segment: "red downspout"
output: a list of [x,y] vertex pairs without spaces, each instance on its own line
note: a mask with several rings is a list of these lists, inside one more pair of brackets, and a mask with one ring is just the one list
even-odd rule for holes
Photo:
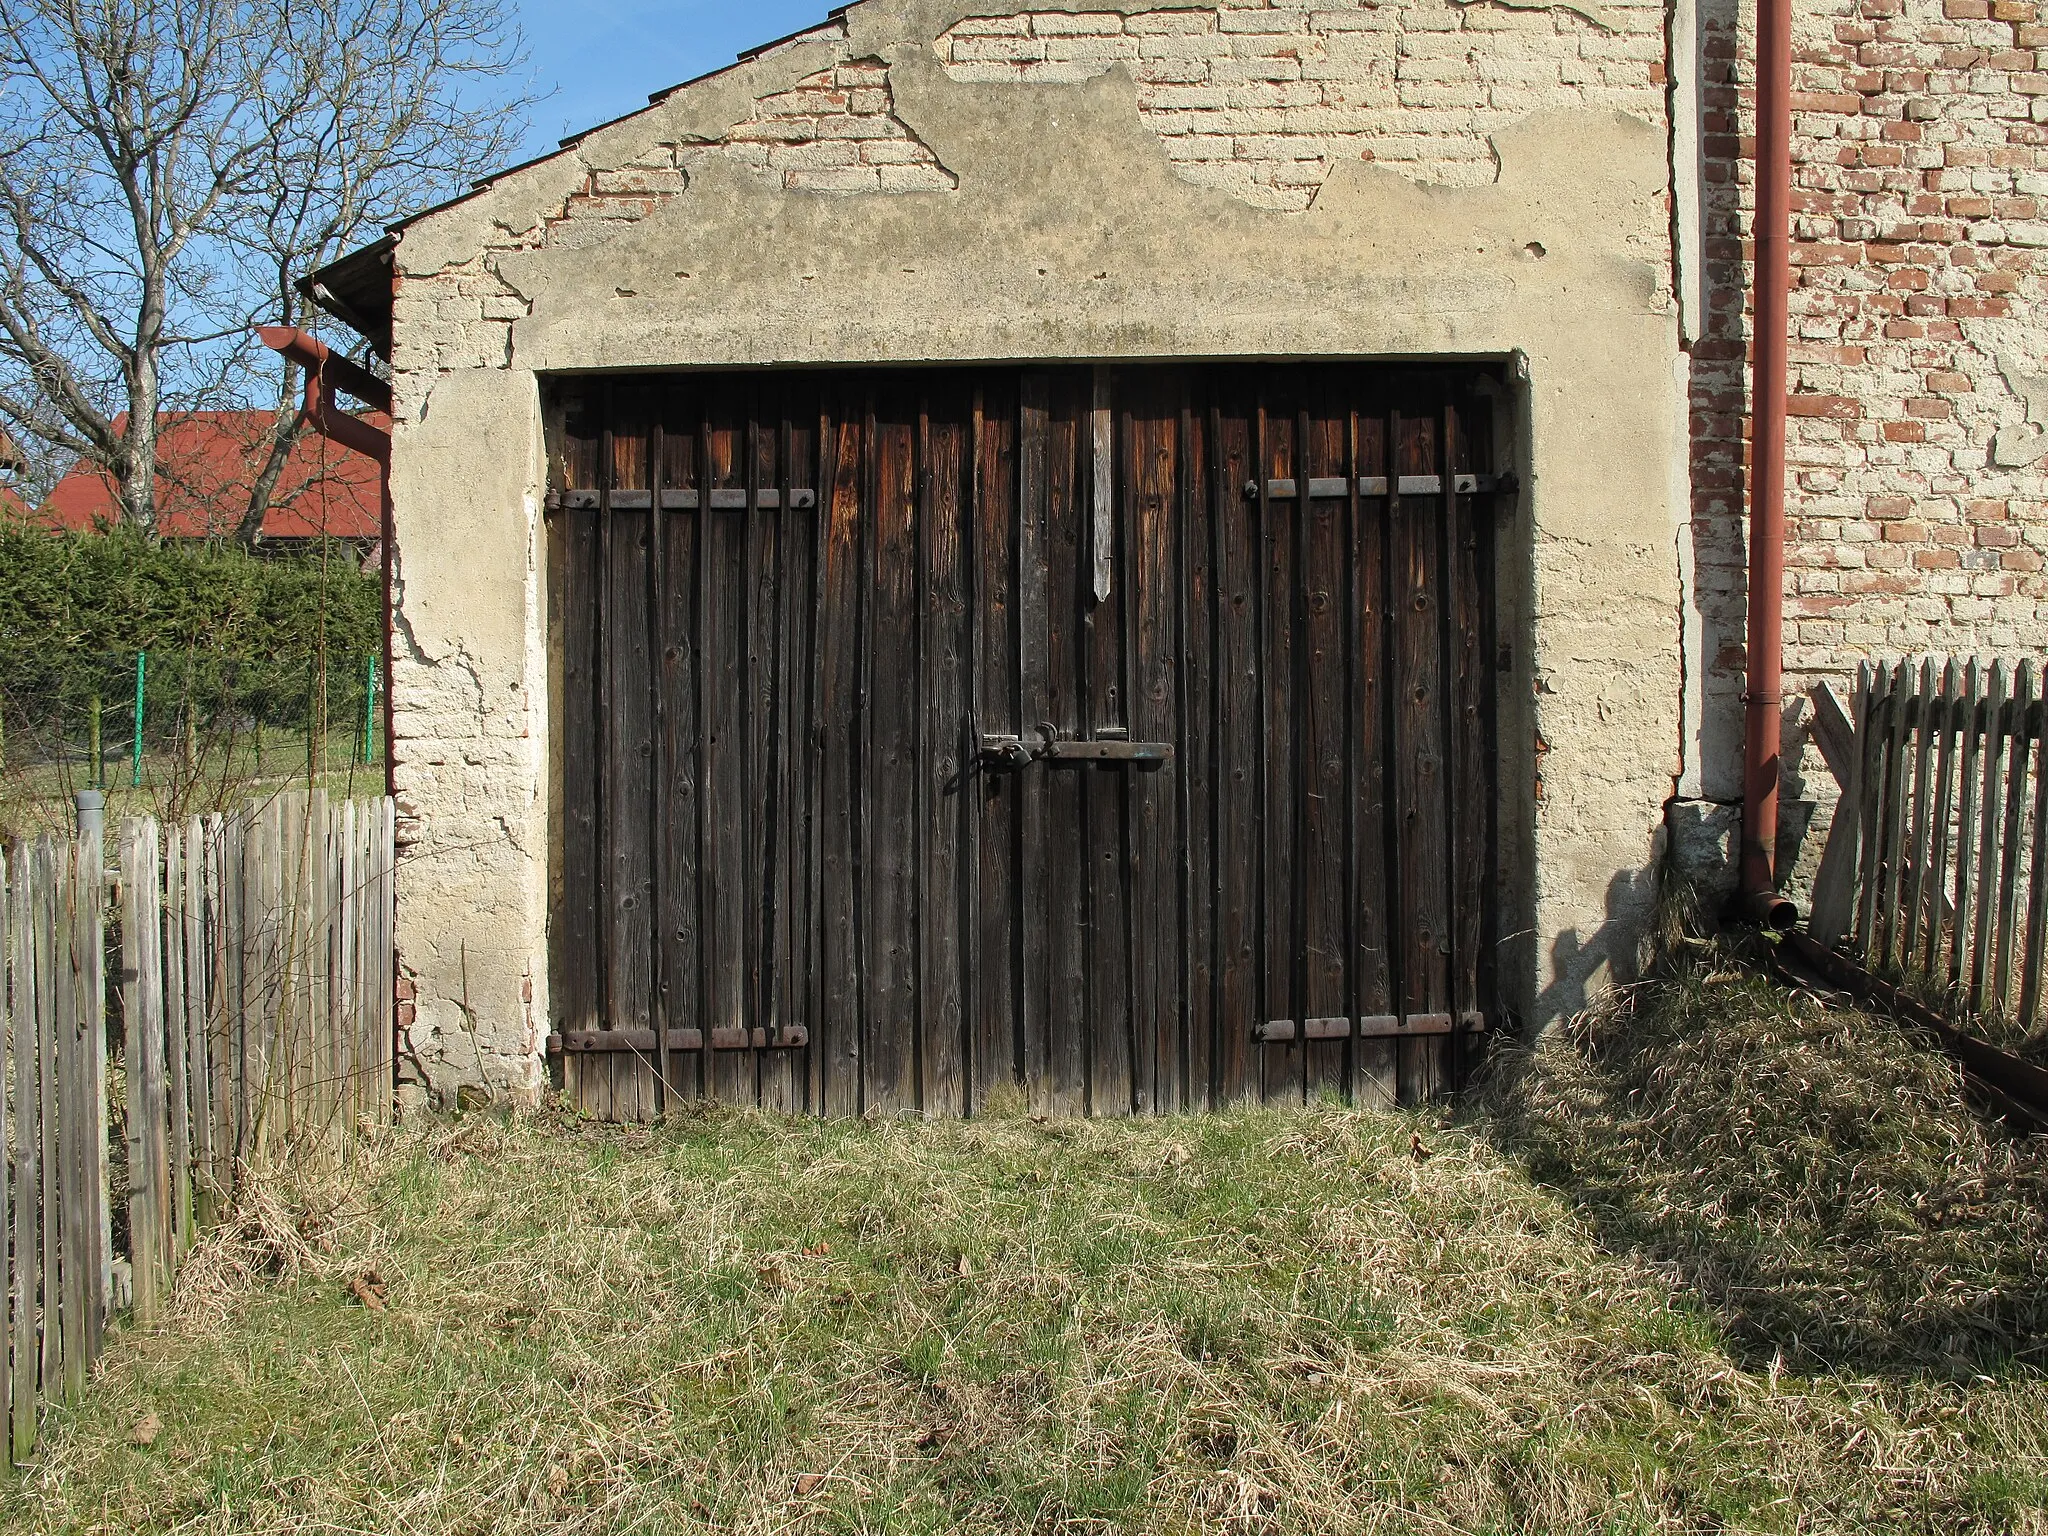
[[1777,892],[1775,874],[1782,739],[1782,664],[1785,533],[1787,352],[1789,329],[1789,235],[1791,163],[1792,0],[1759,0],[1756,166],[1757,203],[1754,232],[1752,435],[1751,448],[1746,713],[1743,778],[1744,800],[1740,877],[1744,906],[1763,925],[1783,932],[1797,922],[1796,908]]
[[385,732],[386,793],[395,797],[394,720],[392,665],[393,569],[394,524],[389,481],[391,434],[341,410],[333,397],[338,388],[390,416],[393,402],[389,384],[299,329],[278,325],[257,328],[262,343],[299,365],[306,373],[306,392],[300,420],[334,442],[365,454],[380,465],[382,493],[380,545],[383,613],[382,698]]

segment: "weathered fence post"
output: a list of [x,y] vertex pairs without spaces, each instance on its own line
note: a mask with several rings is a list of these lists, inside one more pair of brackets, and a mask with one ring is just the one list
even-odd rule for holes
[[156,822],[147,818],[129,818],[123,823],[121,848],[128,1127],[128,1204],[134,1316],[141,1327],[156,1326],[168,1287],[170,1262],[168,1141],[166,1119],[163,958],[161,950],[160,862]]
[[13,1263],[9,1298],[13,1352],[9,1373],[10,1459],[18,1466],[26,1460],[34,1445],[39,1379],[37,1308],[41,1289],[38,1238],[41,1189],[41,1121],[42,995],[34,918],[43,894],[34,877],[36,866],[27,844],[15,844],[8,944],[14,970],[13,1015],[14,1083],[12,1198]]

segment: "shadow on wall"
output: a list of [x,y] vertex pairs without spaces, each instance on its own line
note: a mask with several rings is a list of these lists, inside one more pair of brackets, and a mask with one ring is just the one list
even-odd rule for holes
[[1548,983],[1536,993],[1534,1015],[1539,1032],[1576,1016],[1615,985],[1635,982],[1644,972],[1652,943],[1662,881],[1658,864],[1641,870],[1617,872],[1609,881],[1606,894],[1606,918],[1589,937],[1576,928],[1564,930],[1552,941],[1547,969]]
[[1759,970],[1749,940],[1680,942],[1678,959],[1498,1062],[1480,1096],[1489,1135],[1575,1204],[1606,1248],[1637,1255],[1671,1272],[1713,1317],[1746,1368],[1946,1380],[2048,1364],[2048,1139],[2017,1141],[1973,1112],[1953,1065],[1892,1025],[1785,986]]

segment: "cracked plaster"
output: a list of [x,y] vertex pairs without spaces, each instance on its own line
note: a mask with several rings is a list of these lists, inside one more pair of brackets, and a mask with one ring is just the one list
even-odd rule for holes
[[[418,995],[411,1053],[444,1092],[465,1081],[528,1097],[545,1081],[548,704],[540,522],[540,375],[562,370],[1031,359],[1162,359],[1246,356],[1514,357],[1524,383],[1512,407],[1526,489],[1503,524],[1503,824],[1512,861],[1510,1001],[1539,1019],[1574,1007],[1602,977],[1628,974],[1642,934],[1675,776],[1682,686],[1672,548],[1686,508],[1667,466],[1685,455],[1685,403],[1670,282],[1664,125],[1604,108],[1558,107],[1521,115],[1492,135],[1500,178],[1483,186],[1427,186],[1363,162],[1337,162],[1307,212],[1279,214],[1181,178],[1140,114],[1137,85],[1122,64],[1076,85],[978,84],[949,79],[932,42],[983,4],[868,0],[836,27],[799,39],[658,103],[403,229],[394,364],[399,403],[392,474],[406,644],[393,680],[407,858],[400,880],[400,946]],[[852,57],[887,63],[896,113],[958,186],[895,196],[835,197],[767,185],[754,169],[712,156],[691,163],[684,183],[582,249],[553,248],[531,237],[599,174],[634,170],[661,148],[717,142],[770,98]],[[444,311],[451,272],[485,290]]]

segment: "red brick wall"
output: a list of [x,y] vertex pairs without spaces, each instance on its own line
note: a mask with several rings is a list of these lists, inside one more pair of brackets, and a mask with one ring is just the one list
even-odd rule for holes
[[[1786,659],[1788,696],[1868,655],[2038,652],[2047,644],[2048,456],[2035,455],[2024,390],[2048,368],[2048,28],[2032,0],[1795,0],[1793,324]],[[1694,540],[1707,623],[1708,737],[1725,741],[1741,690],[1747,295],[1753,182],[1753,5],[1709,15],[1706,40],[1706,238],[1711,292],[1709,333],[1694,352]],[[1735,793],[1717,752],[1705,792]]]

